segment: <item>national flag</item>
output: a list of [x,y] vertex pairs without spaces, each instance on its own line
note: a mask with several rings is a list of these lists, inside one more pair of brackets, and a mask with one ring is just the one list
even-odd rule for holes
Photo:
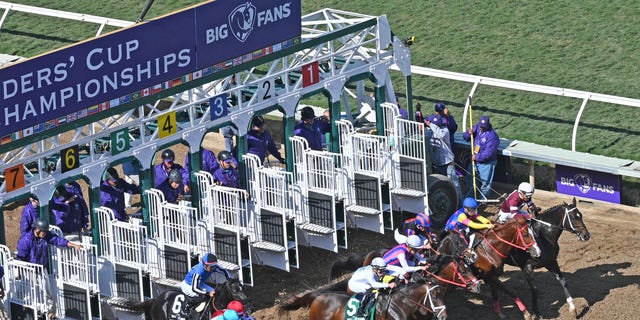
[[45,123],[45,130],[48,130],[54,128],[56,125],[56,119],[52,119],[54,120],[50,120]]
[[157,84],[153,86],[150,91],[152,93],[150,94],[155,94],[161,92],[163,88],[162,89],[162,84]]
[[198,70],[193,73],[193,80],[198,79],[202,77],[202,70]]
[[282,44],[282,48],[285,49],[291,47],[293,45],[293,41],[291,39],[289,40],[283,41]]
[[264,51],[263,49],[265,55],[271,54],[273,51],[272,47],[270,46],[265,48],[264,47]]
[[95,106],[92,106],[88,108],[87,107],[87,111],[88,115],[92,115],[97,113],[99,112],[99,108],[98,105],[93,105]]
[[118,98],[116,98],[109,101],[110,108],[114,108],[120,105],[120,99]]
[[152,93],[150,93],[150,88],[146,88],[141,91],[141,96],[144,97],[148,96]]
[[35,133],[39,133],[45,130],[45,124],[43,123],[42,123],[35,125],[33,128],[33,132]]
[[171,83],[173,88],[174,87],[180,85],[183,83],[183,79],[181,78],[177,78],[173,79]]
[[246,63],[252,60],[253,58],[252,59],[252,55],[253,54],[250,53],[246,54],[242,57],[243,63]]
[[187,74],[182,77],[183,83],[185,83],[193,80],[193,76],[190,72],[189,74]]
[[282,45],[281,43],[277,43],[272,46],[273,50],[273,52],[277,52],[281,50],[282,50]]
[[171,88],[172,86],[171,81],[167,81],[162,84],[164,90]]
[[218,63],[220,64],[216,64],[213,68],[213,72],[218,72],[224,69],[224,64],[222,63]]
[[123,95],[125,96],[121,96],[119,99],[120,104],[124,104],[130,102],[131,100],[131,96],[129,95]]
[[[130,101],[133,101],[137,100],[141,98],[141,91],[137,91],[130,94]],[[126,102],[122,102],[125,103],[127,103]],[[128,94],[127,96],[129,96]],[[122,100],[122,97],[121,98]]]
[[67,115],[66,120],[68,121],[66,122],[71,122],[77,120],[77,115],[74,111],[74,113]]
[[252,55],[253,59],[255,59],[263,56],[264,55],[264,51],[262,49],[258,49],[260,50],[253,51]]
[[66,123],[67,121],[67,117],[65,116],[61,117],[59,117],[56,121],[56,125],[62,125]]
[[225,69],[229,68],[233,66],[233,59],[231,59],[224,62],[224,69]]
[[22,138],[22,131],[20,131],[12,133],[12,140],[14,141],[18,140]]
[[209,75],[209,74],[213,73],[213,69],[212,67],[208,67],[202,70],[202,75],[205,76]]
[[292,39],[292,43],[293,45],[297,45],[301,43],[301,37],[296,37]]
[[233,59],[233,66],[241,65],[243,63],[242,58],[243,57],[237,57]]
[[99,107],[99,111],[104,111],[108,109],[109,109],[110,105],[109,107],[109,101],[101,103],[97,106]]
[[12,139],[11,135],[6,135],[8,136],[3,136],[0,143],[3,144],[3,145],[12,141]]
[[77,119],[79,119],[83,118],[87,116],[87,109],[82,109],[76,113],[77,117]]
[[29,127],[25,129],[23,129],[22,134],[23,132],[23,137],[26,137],[32,135],[34,132],[33,127]]

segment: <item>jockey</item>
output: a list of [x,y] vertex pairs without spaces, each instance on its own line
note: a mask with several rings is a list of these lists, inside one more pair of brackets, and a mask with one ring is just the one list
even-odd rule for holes
[[204,297],[203,296],[213,297],[215,294],[215,289],[206,284],[205,281],[215,272],[224,272],[228,279],[230,276],[229,272],[221,267],[217,263],[217,258],[214,254],[208,253],[203,256],[202,261],[191,269],[186,275],[184,280],[179,284],[182,291],[188,298],[181,311],[181,316],[186,317],[188,314],[191,307],[201,301]]
[[454,213],[452,215],[447,222],[445,228],[446,231],[452,231],[460,233],[464,233],[465,236],[471,232],[471,229],[491,229],[494,225],[486,218],[478,214],[477,210],[478,206],[478,202],[473,198],[469,197],[464,199],[463,203],[463,207],[458,210]]
[[[414,271],[427,270],[426,261],[422,255],[418,251],[423,247],[423,241],[418,235],[412,235],[407,238],[406,243],[398,245],[386,252],[383,256],[384,261],[387,265],[400,267],[406,273],[413,273]],[[422,264],[421,267],[417,265]]]
[[348,282],[348,291],[355,293],[364,293],[360,307],[355,317],[364,317],[367,310],[371,308],[375,300],[374,294],[373,290],[378,289],[394,288],[398,285],[394,282],[385,283],[383,280],[384,276],[389,276],[403,278],[404,272],[402,268],[395,266],[388,266],[383,259],[379,257],[374,259],[370,265],[358,268],[353,274]]
[[406,243],[407,237],[413,235],[418,235],[423,242],[425,249],[430,248],[431,244],[437,242],[437,237],[432,233],[431,228],[431,219],[429,215],[422,213],[418,213],[415,217],[406,220],[395,230],[394,234],[394,238],[398,244],[402,244]]
[[517,214],[521,214],[528,220],[532,219],[531,218],[530,214],[521,210],[524,206],[526,204],[530,210],[537,216],[539,209],[532,201],[532,197],[534,193],[534,188],[530,183],[522,182],[518,187],[518,189],[513,191],[501,205],[499,215],[496,221],[501,224],[513,218]]

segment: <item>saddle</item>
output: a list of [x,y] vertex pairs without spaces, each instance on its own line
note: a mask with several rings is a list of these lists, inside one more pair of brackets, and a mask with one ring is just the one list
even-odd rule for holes
[[[357,312],[361,306],[362,300],[366,295],[363,293],[357,293],[350,297],[350,298],[347,302],[345,310],[345,320],[364,320],[362,319],[370,320],[374,320],[375,313],[376,307],[376,302],[372,303],[370,308],[366,312],[366,318],[357,317]],[[377,298],[377,293],[374,298],[374,302]]]

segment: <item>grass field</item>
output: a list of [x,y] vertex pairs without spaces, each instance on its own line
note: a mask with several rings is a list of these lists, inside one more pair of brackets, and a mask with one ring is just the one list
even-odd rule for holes
[[[413,64],[433,68],[517,81],[561,87],[636,98],[640,98],[640,82],[635,79],[640,72],[640,45],[637,40],[640,9],[636,2],[624,0],[609,2],[592,0],[576,1],[451,1],[397,0],[385,1],[341,0],[309,1],[303,0],[303,13],[327,7],[375,15],[386,14],[396,35],[402,37],[417,35],[417,43],[411,47]],[[503,137],[570,149],[572,128],[582,100],[541,95],[481,86],[474,97],[474,114],[476,118],[483,114],[490,115],[497,131]],[[640,142],[637,121],[640,117],[640,109],[590,102],[583,116],[578,134],[578,150],[621,158],[640,160]],[[0,52],[29,57],[91,37],[98,30],[95,25],[12,12],[0,30]],[[13,2],[134,21],[147,1],[129,1],[117,0],[95,1],[79,0],[73,1],[22,0]],[[414,101],[422,103],[428,112],[435,101],[445,101],[460,123],[465,98],[471,88],[470,84],[416,76],[413,89]],[[147,15],[147,20],[199,2],[180,0],[176,1],[156,1]],[[400,103],[406,100],[400,93]]]

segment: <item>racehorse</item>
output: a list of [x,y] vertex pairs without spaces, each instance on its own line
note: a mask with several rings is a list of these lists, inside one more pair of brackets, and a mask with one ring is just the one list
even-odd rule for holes
[[[427,282],[419,284],[412,284],[398,287],[387,294],[379,294],[377,301],[374,319],[378,320],[387,319],[422,319],[434,317],[439,320],[444,320],[447,316],[444,301],[444,289],[440,286]],[[284,312],[305,307],[309,308],[308,319],[313,320],[317,319],[344,320],[346,316],[353,317],[357,311],[356,305],[348,304],[351,295],[344,292],[329,291],[316,289],[308,291],[290,298],[278,307],[281,316]]]
[[[175,319],[180,312],[187,297],[180,289],[173,289],[162,292],[158,297],[130,306],[129,309],[138,312],[144,312],[147,319],[158,320],[162,320]],[[228,278],[226,282],[218,283],[215,288],[215,295],[207,304],[208,308],[196,316],[193,315],[195,310],[192,310],[189,319],[209,319],[214,311],[218,310],[225,309],[228,303],[235,300],[241,302],[246,305],[248,299],[239,280],[234,278]]]
[[[504,314],[502,314],[497,294],[497,289],[501,289],[512,297],[515,301],[518,307],[527,319],[531,317],[529,312],[519,298],[498,279],[499,271],[512,250],[514,248],[528,251],[531,256],[536,257],[540,255],[540,251],[532,234],[529,232],[530,228],[525,219],[521,215],[516,215],[515,217],[504,224],[495,226],[495,227],[483,233],[475,233],[483,238],[475,248],[477,256],[477,260],[473,265],[476,274],[479,278],[483,279],[490,285],[493,301],[494,311],[500,318],[504,318]],[[458,242],[450,239],[446,241],[443,239],[438,249],[442,253],[455,254],[456,249],[450,246],[449,244]],[[452,237],[458,238],[459,234],[449,234],[445,239]]]
[[532,295],[532,308],[535,315],[539,316],[537,287],[534,280],[534,269],[542,267],[553,273],[555,277],[561,284],[568,304],[571,311],[576,313],[576,309],[565,279],[558,265],[557,259],[559,251],[558,239],[564,230],[576,234],[580,241],[587,241],[591,238],[589,232],[583,221],[582,216],[576,205],[576,200],[574,197],[572,204],[563,203],[550,208],[541,213],[531,223],[536,239],[541,251],[541,255],[536,258],[532,258],[527,252],[519,250],[512,250],[510,258],[505,262],[521,268],[530,287]]

